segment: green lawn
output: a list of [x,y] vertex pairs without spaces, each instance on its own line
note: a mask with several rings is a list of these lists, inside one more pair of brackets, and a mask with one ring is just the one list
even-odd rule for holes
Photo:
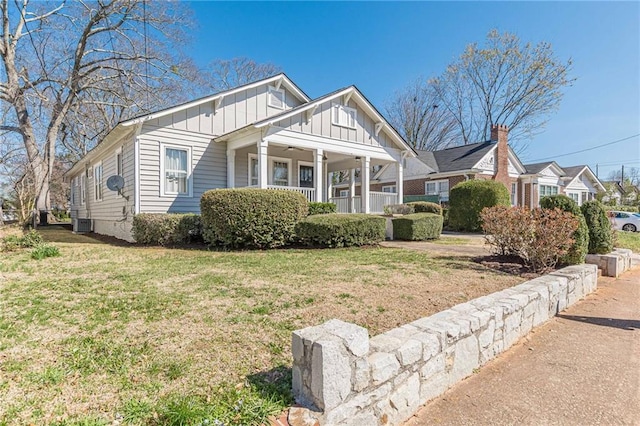
[[21,424],[98,425],[114,423],[137,425],[195,425],[220,421],[226,424],[258,424],[290,405],[290,337],[293,330],[320,323],[334,317],[366,326],[373,335],[456,304],[522,282],[520,278],[495,272],[461,257],[438,257],[422,252],[381,248],[218,252],[201,249],[172,249],[108,244],[53,227],[43,231],[44,237],[60,248],[61,256],[33,261],[28,250],[0,254],[0,425]]
[[615,246],[619,248],[624,248],[631,249],[635,253],[640,253],[640,233],[636,232],[635,233],[631,232],[620,231],[616,231],[616,238],[617,240]]

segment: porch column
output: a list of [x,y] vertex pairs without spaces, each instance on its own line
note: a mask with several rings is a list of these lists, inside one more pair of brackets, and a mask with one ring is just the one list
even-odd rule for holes
[[332,197],[333,199],[333,172],[327,172],[327,194],[326,201],[329,202]]
[[236,150],[230,148],[227,152],[227,188],[235,188],[235,158]]
[[349,171],[349,212],[351,213],[355,213],[355,205],[354,201],[355,193],[355,186],[356,188],[355,181],[355,168],[351,168]]
[[401,155],[401,159],[396,164],[396,180],[397,200],[397,204],[403,204],[403,159]]
[[362,157],[361,168],[361,191],[362,213],[369,214],[370,212],[370,192],[369,188],[370,174],[370,156]]
[[315,166],[314,170],[315,184],[315,199],[318,203],[323,201],[323,158],[324,156],[323,149],[315,149]]
[[260,140],[258,143],[258,165],[259,171],[258,186],[262,189],[266,189],[268,184],[268,153],[267,155],[268,147],[268,140]]

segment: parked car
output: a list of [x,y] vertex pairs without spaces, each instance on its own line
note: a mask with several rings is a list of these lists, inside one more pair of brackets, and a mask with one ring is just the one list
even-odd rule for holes
[[640,213],[635,213],[619,211],[608,211],[609,217],[612,224],[613,229],[627,231],[632,232],[636,232],[640,231]]

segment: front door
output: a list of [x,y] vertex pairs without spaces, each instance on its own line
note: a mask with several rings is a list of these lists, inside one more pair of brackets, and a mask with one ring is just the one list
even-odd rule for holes
[[299,165],[299,186],[305,188],[314,188],[314,167],[307,165]]

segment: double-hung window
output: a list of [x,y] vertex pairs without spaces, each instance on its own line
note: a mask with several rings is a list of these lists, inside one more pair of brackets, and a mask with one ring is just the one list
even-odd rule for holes
[[93,168],[94,190],[94,201],[101,201],[103,197],[103,170],[102,163],[97,163]]
[[546,197],[544,196],[557,195],[558,193],[558,186],[552,185],[540,185],[539,188],[539,198]]
[[162,166],[163,195],[168,195],[191,196],[190,169],[191,158],[190,149],[170,146],[163,146],[162,155],[163,162]]
[[425,195],[437,195],[440,201],[448,201],[449,191],[449,180],[443,180],[441,181],[434,181],[425,183]]
[[272,184],[276,186],[289,186],[289,162],[284,161],[272,160]]
[[356,129],[357,111],[355,108],[348,107],[340,104],[334,103],[332,106],[332,123],[335,125]]

